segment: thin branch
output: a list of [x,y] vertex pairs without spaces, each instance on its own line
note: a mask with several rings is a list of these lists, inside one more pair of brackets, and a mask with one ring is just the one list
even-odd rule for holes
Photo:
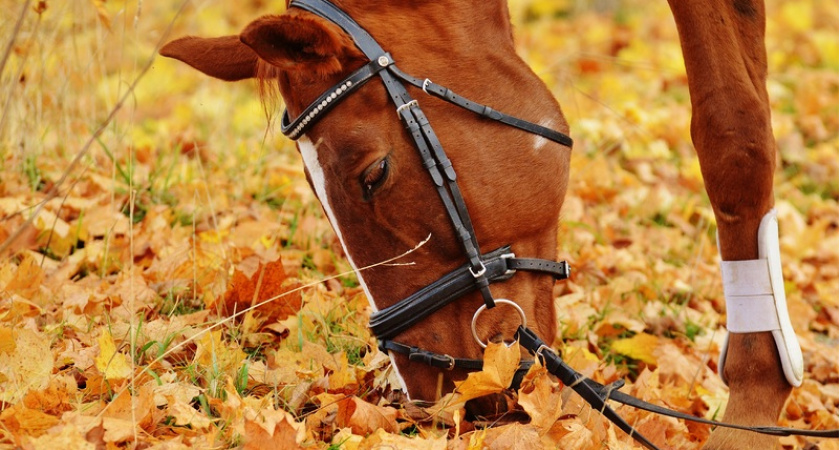
[[133,94],[140,81],[152,66],[156,56],[163,43],[168,37],[177,19],[182,13],[188,1],[184,0],[155,47],[152,55],[123,95],[115,105],[108,116],[100,125],[69,164],[58,181],[49,190],[44,198],[26,221],[10,236],[0,246],[0,254],[4,253],[26,228],[31,225],[49,201],[58,196],[60,187],[64,184],[66,180],[90,149],[93,143],[99,138],[106,128],[113,120],[126,102]]

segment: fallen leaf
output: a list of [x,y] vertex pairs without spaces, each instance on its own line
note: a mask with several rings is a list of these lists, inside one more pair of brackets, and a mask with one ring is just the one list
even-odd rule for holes
[[15,351],[16,346],[12,329],[3,327],[0,327],[0,353],[11,353]]
[[107,328],[103,328],[98,341],[100,350],[99,354],[95,359],[96,368],[102,373],[106,380],[115,380],[128,378],[132,374],[133,370],[127,356],[117,351],[113,338]]
[[380,429],[390,433],[397,432],[399,428],[397,423],[398,411],[392,407],[382,407],[370,404],[354,396],[346,398],[338,403],[337,425],[341,427],[349,427],[356,434],[364,436],[368,435]]
[[369,450],[384,449],[417,450],[443,450],[447,448],[446,434],[435,437],[431,437],[425,439],[417,437],[412,438],[399,434],[391,434],[380,428],[359,444],[359,449]]
[[12,407],[0,412],[0,422],[5,430],[9,431],[16,436],[25,435],[40,436],[50,428],[59,422],[58,417],[46,414],[40,411],[28,408],[21,404],[17,404]]
[[537,362],[525,376],[519,394],[518,402],[531,418],[531,424],[537,428],[541,434],[547,433],[562,414],[563,401],[561,395],[561,387],[553,378],[544,367]]
[[293,450],[301,448],[301,444],[305,436],[305,429],[303,424],[297,423],[293,416],[282,410],[269,409],[257,411],[250,410],[245,412],[245,450],[273,449],[282,450]]
[[287,276],[283,267],[282,261],[279,259],[265,264],[260,263],[257,269],[250,277],[239,270],[235,271],[224,297],[224,303],[215,305],[221,314],[228,315],[239,312],[256,305],[255,313],[259,314],[264,322],[273,322],[284,319],[297,313],[302,304],[301,292],[297,290],[299,283]]
[[519,365],[520,357],[520,346],[516,344],[510,346],[490,342],[485,350],[484,355],[484,365],[482,371],[470,373],[465,381],[456,384],[456,390],[460,395],[456,401],[465,402],[472,399],[501,392],[508,388]]
[[37,333],[27,329],[15,329],[10,331],[15,341],[14,352],[0,352],[0,378],[4,378],[0,384],[0,401],[14,403],[25,396],[29,390],[43,390],[47,387],[52,376],[54,359],[50,347],[50,338],[42,333]]
[[241,366],[246,356],[239,346],[222,341],[222,331],[217,329],[207,333],[205,333],[196,340],[197,349],[195,355],[195,362],[201,367],[214,372],[226,373],[232,376]]
[[639,333],[629,338],[619,339],[612,342],[611,349],[615,352],[628,357],[639,360],[651,365],[656,365],[657,361],[654,355],[654,351],[658,346],[660,338],[646,333]]

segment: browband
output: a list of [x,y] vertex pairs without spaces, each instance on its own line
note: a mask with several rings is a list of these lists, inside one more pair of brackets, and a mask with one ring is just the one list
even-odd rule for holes
[[281,121],[281,132],[292,140],[296,140],[313,126],[322,115],[334,108],[338,103],[367,82],[374,76],[393,62],[388,53],[381,57],[369,62],[341,81],[310,104],[295,120],[290,122],[288,110],[284,110]]

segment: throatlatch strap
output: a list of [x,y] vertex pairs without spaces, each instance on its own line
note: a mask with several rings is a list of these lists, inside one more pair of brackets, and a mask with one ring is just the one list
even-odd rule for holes
[[[800,386],[804,376],[804,363],[800,347],[788,313],[782,271],[776,210],[772,209],[762,219],[758,232],[759,259],[744,261],[721,261],[721,268],[727,312],[727,330],[731,333],[771,332],[777,347],[785,377],[792,386]],[[720,356],[719,373],[725,383],[724,368],[728,351],[729,334],[727,334]]]

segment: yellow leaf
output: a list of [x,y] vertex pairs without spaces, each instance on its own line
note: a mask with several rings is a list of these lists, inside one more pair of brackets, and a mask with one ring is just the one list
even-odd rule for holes
[[636,359],[651,365],[656,365],[657,361],[653,354],[653,352],[658,345],[659,337],[644,333],[639,333],[630,338],[620,339],[613,342],[611,346],[612,351],[631,358]]
[[240,368],[245,358],[245,354],[238,346],[232,345],[226,345],[221,338],[222,332],[218,330],[214,330],[209,333],[206,333],[196,340],[197,346],[195,360],[201,367],[219,371],[231,375]]
[[349,365],[346,353],[344,352],[340,352],[332,357],[336,360],[339,368],[328,376],[329,383],[329,387],[334,390],[343,389],[357,382],[355,368]]
[[101,334],[98,340],[100,349],[100,353],[95,359],[95,364],[97,368],[104,376],[106,380],[117,379],[125,379],[131,375],[132,369],[126,355],[117,352],[113,338],[107,329],[103,329]]
[[0,352],[0,379],[4,379],[4,383],[0,385],[0,400],[12,404],[16,403],[30,390],[41,390],[46,388],[52,375],[54,361],[50,346],[50,340],[46,335],[26,329],[16,329],[11,331],[14,338],[14,347],[12,352]]
[[465,402],[474,398],[501,392],[509,387],[520,361],[520,346],[516,344],[509,346],[502,344],[490,343],[484,352],[484,366],[482,371],[470,373],[465,381],[456,384],[457,391],[460,395],[457,402]]

